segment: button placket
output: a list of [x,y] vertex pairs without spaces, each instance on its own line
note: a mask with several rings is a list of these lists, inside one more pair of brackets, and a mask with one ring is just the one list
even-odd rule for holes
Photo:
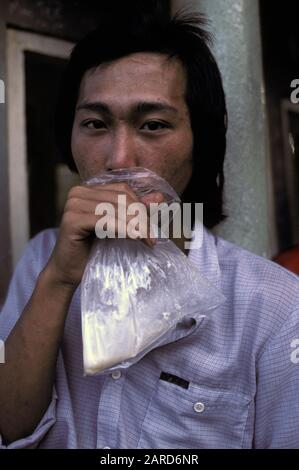
[[124,382],[125,377],[123,373],[119,374],[116,374],[117,379],[113,379],[111,373],[106,378],[102,387],[98,410],[97,423],[97,447],[98,449],[118,448],[118,426],[119,416],[121,412],[121,399]]

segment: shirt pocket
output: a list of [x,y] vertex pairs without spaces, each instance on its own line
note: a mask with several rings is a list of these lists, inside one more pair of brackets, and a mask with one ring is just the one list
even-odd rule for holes
[[138,448],[169,449],[191,449],[242,448],[243,439],[251,401],[250,397],[237,392],[210,388],[190,383],[188,390],[160,379],[158,386],[151,399],[142,425]]

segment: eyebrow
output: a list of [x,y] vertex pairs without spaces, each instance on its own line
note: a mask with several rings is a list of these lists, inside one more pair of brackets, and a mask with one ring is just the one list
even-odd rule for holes
[[[143,101],[135,104],[132,108],[132,114],[142,115],[158,111],[166,111],[171,112],[174,114],[178,114],[178,110],[174,107],[165,102],[160,102]],[[112,112],[108,105],[102,102],[84,102],[76,107],[76,111],[82,110],[86,110],[104,114],[111,116]]]

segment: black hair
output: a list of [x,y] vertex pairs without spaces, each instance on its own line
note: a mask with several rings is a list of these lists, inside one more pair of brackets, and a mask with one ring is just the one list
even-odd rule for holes
[[204,225],[210,229],[226,217],[222,214],[224,177],[223,168],[226,147],[227,114],[225,98],[220,71],[210,49],[211,35],[206,29],[207,19],[202,15],[181,11],[172,17],[160,16],[145,18],[140,22],[128,17],[128,21],[105,22],[80,41],[74,48],[67,66],[59,99],[55,122],[56,138],[63,160],[73,172],[77,170],[71,151],[71,136],[76,104],[81,81],[85,72],[105,62],[109,62],[137,52],[155,52],[179,59],[183,65],[187,75],[186,102],[189,110],[193,135],[193,170],[191,179],[181,198],[183,202],[204,202]]

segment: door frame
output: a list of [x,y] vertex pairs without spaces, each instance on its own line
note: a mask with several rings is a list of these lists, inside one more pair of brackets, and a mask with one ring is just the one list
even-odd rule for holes
[[9,189],[10,226],[13,269],[15,267],[29,240],[30,235],[29,218],[29,201],[27,161],[26,116],[25,75],[25,50],[57,58],[67,59],[74,45],[70,42],[34,33],[30,33],[9,28],[7,28],[7,66],[6,99],[8,118],[8,167]]

